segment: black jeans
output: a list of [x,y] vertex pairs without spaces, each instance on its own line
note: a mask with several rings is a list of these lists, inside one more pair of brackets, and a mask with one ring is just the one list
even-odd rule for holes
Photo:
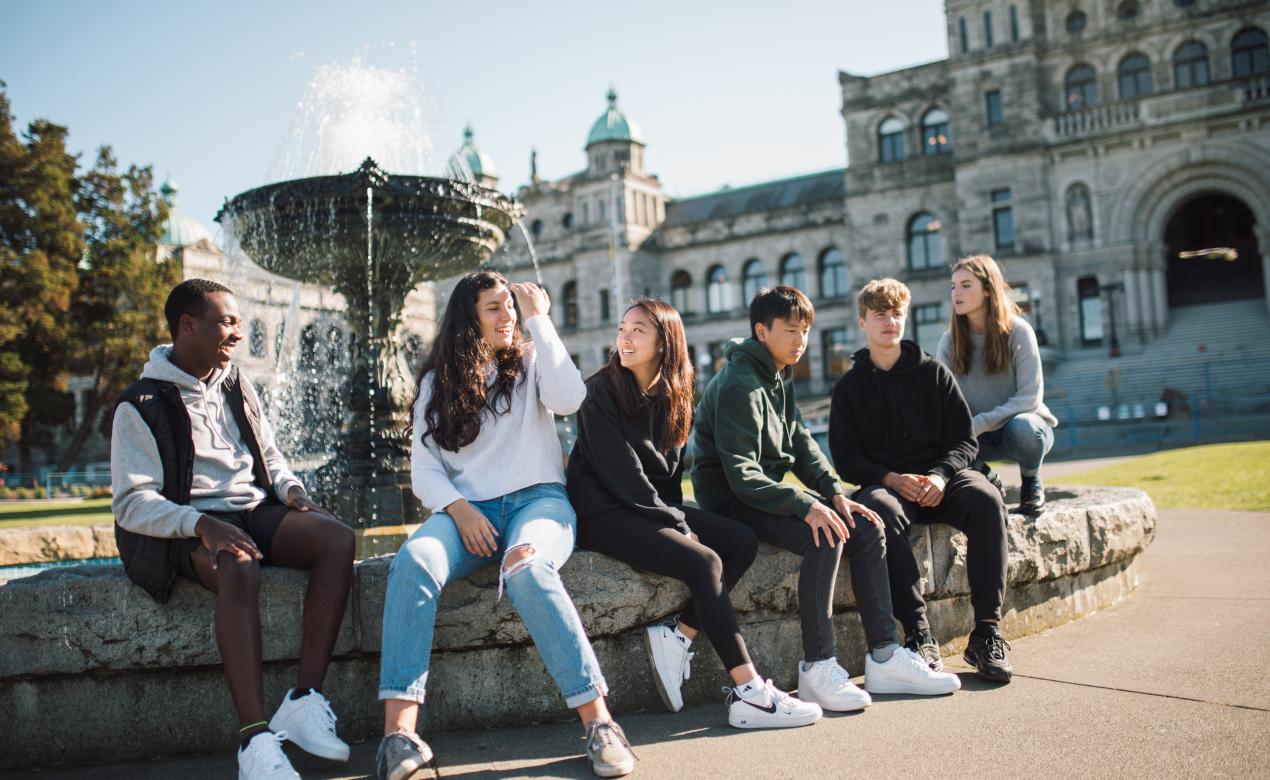
[[854,497],[880,515],[886,525],[891,596],[896,617],[911,637],[914,631],[929,628],[925,602],[921,594],[919,569],[908,534],[914,523],[946,523],[967,536],[967,571],[975,620],[999,620],[1006,588],[1007,547],[1006,530],[1007,513],[999,493],[981,472],[963,469],[947,483],[942,501],[937,507],[924,507],[901,498],[884,486],[878,485],[862,488]]
[[725,509],[729,515],[750,526],[761,540],[801,556],[798,599],[805,661],[809,663],[836,656],[832,619],[834,591],[839,563],[844,551],[849,561],[852,584],[868,647],[877,647],[896,642],[887,570],[885,534],[858,514],[853,516],[855,525],[846,544],[827,545],[822,534],[818,548],[814,542],[811,527],[800,518],[773,515],[736,502]]
[[687,626],[704,631],[726,668],[730,670],[751,662],[739,629],[729,593],[755,559],[758,541],[753,531],[741,524],[693,507],[681,506],[690,529],[699,537],[696,541],[676,529],[630,510],[620,509],[578,519],[578,547],[599,552],[641,570],[684,581],[690,589],[692,599],[678,618]]

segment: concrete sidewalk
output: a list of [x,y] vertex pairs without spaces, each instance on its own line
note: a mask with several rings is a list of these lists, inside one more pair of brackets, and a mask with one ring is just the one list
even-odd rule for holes
[[[1270,514],[1161,510],[1157,541],[1143,556],[1144,580],[1141,589],[1123,605],[1077,622],[1015,642],[1012,657],[1017,673],[1014,683],[1000,687],[979,682],[957,658],[950,668],[962,673],[963,691],[937,700],[882,696],[863,714],[829,716],[813,727],[777,732],[742,731],[728,728],[723,704],[693,707],[680,713],[618,713],[640,759],[634,777],[822,777],[919,775],[1042,776],[1267,776],[1270,759],[1270,649],[1262,635],[1270,624]],[[516,729],[427,735],[438,756],[440,777],[590,777],[576,723],[552,723]],[[200,758],[23,773],[44,778],[228,778],[237,770],[231,754]],[[305,778],[361,778],[373,771],[375,743],[356,745],[349,765],[339,768],[294,752],[296,767]],[[84,721],[66,728],[99,728],[87,703]]]

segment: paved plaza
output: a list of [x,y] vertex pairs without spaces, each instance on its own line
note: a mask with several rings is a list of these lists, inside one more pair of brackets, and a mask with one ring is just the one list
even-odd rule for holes
[[[1016,680],[1004,688],[980,683],[957,658],[949,666],[962,674],[964,690],[942,701],[880,696],[863,715],[830,715],[813,727],[779,732],[746,732],[728,728],[722,704],[691,707],[676,715],[651,712],[618,714],[640,758],[635,777],[984,776],[1038,777],[1077,776],[1266,776],[1270,753],[1270,646],[1260,637],[1270,620],[1270,513],[1161,510],[1157,540],[1142,557],[1144,577],[1140,590],[1123,604],[1083,620],[1013,642]],[[439,777],[591,777],[576,724],[567,722],[508,729],[426,735],[439,756]],[[94,779],[117,778],[197,780],[230,777],[236,768],[229,754],[199,758],[23,773],[27,777]],[[350,764],[337,768],[293,751],[297,768],[305,778],[363,778],[373,771],[375,743],[355,744]],[[84,721],[67,728],[102,728],[86,709]]]

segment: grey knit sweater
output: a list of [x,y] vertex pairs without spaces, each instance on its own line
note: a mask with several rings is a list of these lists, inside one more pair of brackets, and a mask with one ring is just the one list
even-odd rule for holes
[[[1011,316],[1012,327],[1009,340],[1009,364],[1005,370],[989,375],[984,372],[983,361],[985,334],[971,334],[973,353],[971,371],[966,374],[954,374],[972,413],[973,430],[976,436],[1001,428],[1012,418],[1023,413],[1035,413],[1053,428],[1059,422],[1044,403],[1042,367],[1035,333],[1029,323],[1019,315]],[[936,358],[952,370],[951,332],[945,332],[938,346]]]

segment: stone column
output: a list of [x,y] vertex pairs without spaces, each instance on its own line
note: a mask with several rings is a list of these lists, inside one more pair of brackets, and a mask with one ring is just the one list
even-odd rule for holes
[[1263,286],[1267,308],[1270,312],[1270,227],[1258,224],[1254,226],[1254,234],[1257,240],[1258,251],[1260,252],[1263,272]]
[[1126,341],[1135,337],[1140,343],[1145,343],[1147,336],[1143,321],[1139,298],[1140,290],[1137,270],[1133,267],[1125,270],[1122,277],[1124,288],[1125,314],[1125,327]]

